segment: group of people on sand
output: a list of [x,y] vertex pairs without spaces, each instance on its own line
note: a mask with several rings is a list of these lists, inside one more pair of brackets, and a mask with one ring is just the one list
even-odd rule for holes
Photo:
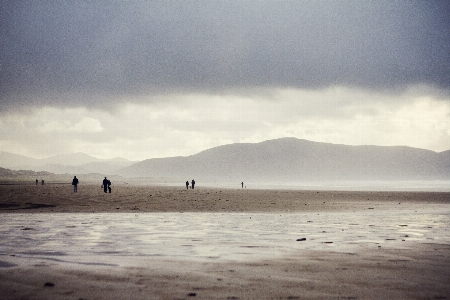
[[[195,185],[195,181],[196,180],[192,179],[191,184],[191,188],[194,189]],[[189,181],[186,181],[186,189],[189,189]]]
[[[102,186],[101,186],[106,194],[109,191],[110,194],[112,191],[111,184],[112,184],[110,180],[107,179],[107,177],[105,177],[102,183]],[[74,188],[74,192],[77,192],[77,186],[79,182],[79,181],[75,175],[72,181],[72,184]]]
[[[112,191],[111,184],[112,184],[110,180],[106,179],[108,178],[106,176],[103,180],[102,185],[101,187],[104,189],[104,193],[106,193],[109,191],[110,194]],[[77,186],[79,182],[76,176],[75,175],[72,181],[72,184],[74,188],[74,192],[77,192]],[[195,181],[196,180],[192,179],[191,184],[191,189],[194,189],[195,187]],[[186,181],[186,189],[189,189],[189,181]],[[242,188],[244,187],[244,183],[242,181],[241,184]],[[36,179],[36,185],[38,181]],[[42,183],[43,184],[44,184],[43,180]]]

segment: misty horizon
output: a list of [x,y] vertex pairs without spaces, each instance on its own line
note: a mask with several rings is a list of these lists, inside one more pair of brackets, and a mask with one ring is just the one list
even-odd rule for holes
[[[141,184],[177,185],[193,178],[203,185],[228,187],[243,181],[253,188],[276,188],[291,189],[295,187],[320,189],[333,187],[349,189],[352,185],[355,189],[369,188],[380,189],[443,189],[448,188],[450,177],[450,150],[439,153],[428,150],[401,146],[397,147],[367,146],[351,146],[338,144],[320,143],[292,138],[283,138],[256,143],[237,143],[211,148],[190,156],[179,156],[163,158],[150,158],[142,161],[112,160],[101,160],[83,153],[65,155],[39,160],[0,152],[0,167],[12,170],[46,171],[61,176],[82,175],[90,181],[102,175],[115,176]],[[14,171],[2,170],[4,178],[23,176]]]
[[[149,157],[142,159],[130,159],[126,157],[106,157],[108,158],[101,157],[97,157],[88,153],[78,151],[78,152],[61,153],[57,155],[53,155],[44,157],[36,157],[26,156],[26,157],[37,160],[47,160],[52,158],[56,158],[65,156],[76,155],[86,155],[98,160],[103,161],[118,161],[123,160],[131,162],[137,162],[150,159],[166,158],[177,157],[185,157],[195,155],[201,152],[215,148],[235,144],[257,144],[261,143],[275,140],[290,139],[297,139],[293,137],[282,137],[277,139],[261,141],[262,142],[246,143],[235,143],[219,145],[214,147],[200,150],[199,152],[188,155],[180,155],[160,157]],[[373,145],[347,145],[341,144],[327,143],[316,141],[299,139],[297,140],[303,140],[309,142],[317,143],[322,144],[339,145],[357,147],[373,146],[380,147],[403,147],[414,148],[424,150],[428,150],[436,153],[440,153],[450,151],[450,149],[445,150],[441,151],[434,151],[430,149],[419,148],[402,145],[385,146]],[[15,155],[22,156],[21,154],[4,151],[0,151],[7,153]]]

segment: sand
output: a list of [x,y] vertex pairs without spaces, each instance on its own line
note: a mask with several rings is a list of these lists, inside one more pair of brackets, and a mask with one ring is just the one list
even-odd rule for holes
[[0,299],[381,299],[450,299],[450,192],[367,192],[228,189],[198,187],[194,190],[176,187],[115,185],[111,194],[105,194],[99,185],[80,185],[76,194],[70,185],[47,184],[43,186],[21,185],[0,185]]
[[409,208],[420,207],[425,203],[432,205],[450,204],[450,192],[389,192],[369,191],[355,192],[337,191],[279,190],[206,188],[198,187],[194,190],[183,187],[115,185],[112,193],[104,193],[100,185],[79,185],[77,194],[73,192],[72,186],[67,184],[48,184],[43,186],[25,185],[0,185],[0,212],[5,213],[17,212],[24,213],[83,212],[304,212],[337,211],[350,211],[372,209],[402,209],[402,203],[407,203]]

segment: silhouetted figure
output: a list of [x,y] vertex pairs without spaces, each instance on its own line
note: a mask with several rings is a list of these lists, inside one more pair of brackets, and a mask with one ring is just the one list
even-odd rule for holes
[[191,183],[192,187],[193,190],[195,185],[195,180],[193,179]]
[[242,189],[244,185],[244,184],[242,181],[241,183]]
[[186,181],[186,189],[189,189],[189,183],[190,182]]
[[38,185],[38,179],[36,179],[36,185]]
[[110,180],[109,179],[107,184],[108,186],[108,190],[110,194],[112,190],[111,185],[112,184]]
[[41,184],[44,185],[44,180],[43,181],[42,179]]
[[78,180],[75,175],[72,181],[72,184],[74,188],[74,192],[77,192],[77,186],[79,181]]
[[104,193],[107,193],[108,185],[109,180],[107,180],[107,177],[105,177],[102,183],[103,183],[102,186],[104,190]]

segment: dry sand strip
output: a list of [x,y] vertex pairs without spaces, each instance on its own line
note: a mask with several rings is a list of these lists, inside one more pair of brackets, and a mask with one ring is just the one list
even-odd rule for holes
[[432,205],[450,204],[450,192],[403,192],[311,191],[285,190],[268,190],[205,188],[200,187],[194,190],[187,190],[181,187],[141,186],[121,185],[113,186],[113,193],[104,193],[100,185],[79,185],[77,194],[73,192],[72,186],[68,185],[48,185],[43,186],[23,185],[6,185],[0,186],[0,213],[41,213],[64,212],[212,212],[303,212],[326,211],[354,211],[370,209],[405,209],[405,204],[409,204],[408,209],[415,209],[424,203]]
[[[450,299],[450,278],[449,245],[427,244],[410,245],[410,249],[396,250],[390,249],[343,253],[324,251],[302,251],[292,256],[251,262],[199,262],[184,260],[166,260],[155,257],[139,261],[139,265],[122,266],[129,261],[116,261],[117,265],[95,264],[82,266],[74,264],[69,267],[61,267],[51,261],[33,260],[27,268],[0,267],[0,283],[1,299]],[[131,261],[136,258],[127,258]]]

